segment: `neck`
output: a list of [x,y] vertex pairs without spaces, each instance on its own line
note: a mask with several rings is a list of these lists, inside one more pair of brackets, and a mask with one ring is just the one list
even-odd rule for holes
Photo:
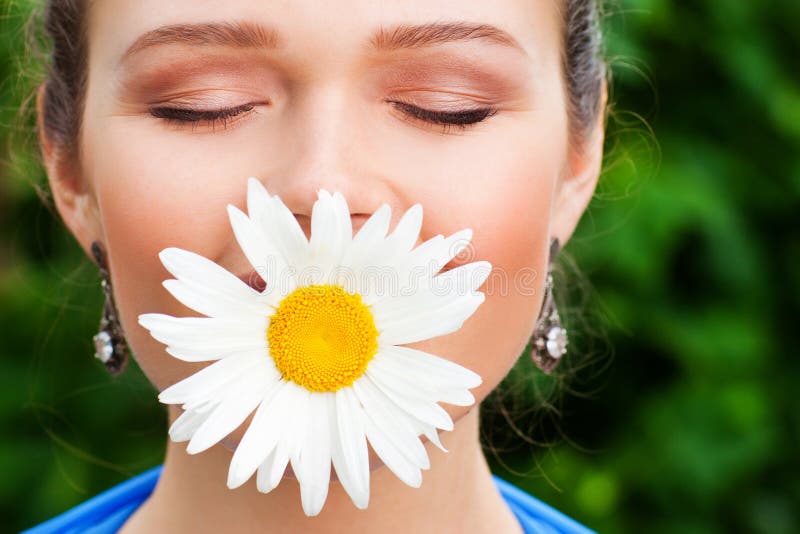
[[218,531],[224,526],[226,533],[250,532],[270,527],[270,532],[302,532],[306,533],[347,531],[404,532],[430,531],[461,532],[521,532],[520,526],[496,489],[479,443],[477,407],[456,422],[454,431],[442,433],[441,440],[448,453],[444,453],[430,443],[425,443],[430,459],[431,469],[423,472],[423,482],[420,488],[407,487],[385,465],[371,472],[369,507],[365,510],[356,509],[338,482],[332,482],[325,505],[318,516],[310,518],[303,515],[297,481],[287,478],[268,494],[258,493],[253,480],[235,490],[229,490],[225,484],[231,453],[220,445],[197,455],[187,455],[184,443],[169,443],[161,477],[151,497],[125,525],[122,532],[173,531]]

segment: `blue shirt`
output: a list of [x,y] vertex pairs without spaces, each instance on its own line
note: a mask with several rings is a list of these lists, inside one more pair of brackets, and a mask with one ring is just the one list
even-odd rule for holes
[[[150,496],[161,472],[162,466],[158,466],[132,478],[39,525],[25,531],[21,534],[81,533],[90,534],[111,534],[116,532],[135,511]],[[594,532],[504,480],[493,475],[496,486],[522,526],[525,534],[589,534]]]

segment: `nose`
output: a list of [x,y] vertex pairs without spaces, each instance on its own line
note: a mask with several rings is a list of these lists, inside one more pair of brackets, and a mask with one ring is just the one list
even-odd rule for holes
[[285,133],[269,155],[272,160],[263,163],[267,171],[258,176],[272,194],[277,194],[294,214],[307,237],[310,237],[311,213],[320,188],[330,192],[339,191],[346,199],[350,211],[354,234],[361,227],[368,217],[384,203],[389,203],[395,218],[397,210],[402,208],[384,172],[379,169],[365,137],[364,115],[359,116],[357,102],[349,100],[353,92],[340,85],[332,83],[310,89],[284,107],[280,128],[285,128]]

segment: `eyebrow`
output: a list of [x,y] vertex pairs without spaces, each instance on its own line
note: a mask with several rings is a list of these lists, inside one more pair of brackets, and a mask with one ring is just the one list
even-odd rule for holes
[[[256,48],[278,50],[286,47],[286,41],[277,29],[246,21],[233,21],[167,25],[146,32],[137,38],[121,57],[119,63],[123,63],[130,57],[147,48],[168,44],[180,44],[197,46],[214,45],[242,48]],[[417,25],[401,24],[388,28],[380,27],[367,42],[371,49],[379,52],[419,48],[452,42],[478,40],[483,40],[518,50],[527,56],[527,53],[520,43],[506,31],[492,25],[458,21],[421,24]]]

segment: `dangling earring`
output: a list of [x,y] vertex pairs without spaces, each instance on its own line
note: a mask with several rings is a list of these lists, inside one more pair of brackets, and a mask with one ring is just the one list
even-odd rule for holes
[[128,348],[117,313],[112,290],[105,252],[99,241],[94,241],[90,246],[101,275],[101,285],[105,295],[105,300],[102,317],[100,322],[99,331],[93,338],[95,350],[95,357],[101,361],[112,375],[116,376],[123,370],[127,362],[127,352]]
[[552,238],[550,247],[547,274],[544,290],[544,298],[532,340],[532,349],[531,356],[534,363],[546,374],[550,374],[561,360],[566,351],[566,346],[568,342],[566,329],[562,326],[552,293],[553,289],[553,283],[552,270],[554,266],[556,256],[560,248],[558,238]]

